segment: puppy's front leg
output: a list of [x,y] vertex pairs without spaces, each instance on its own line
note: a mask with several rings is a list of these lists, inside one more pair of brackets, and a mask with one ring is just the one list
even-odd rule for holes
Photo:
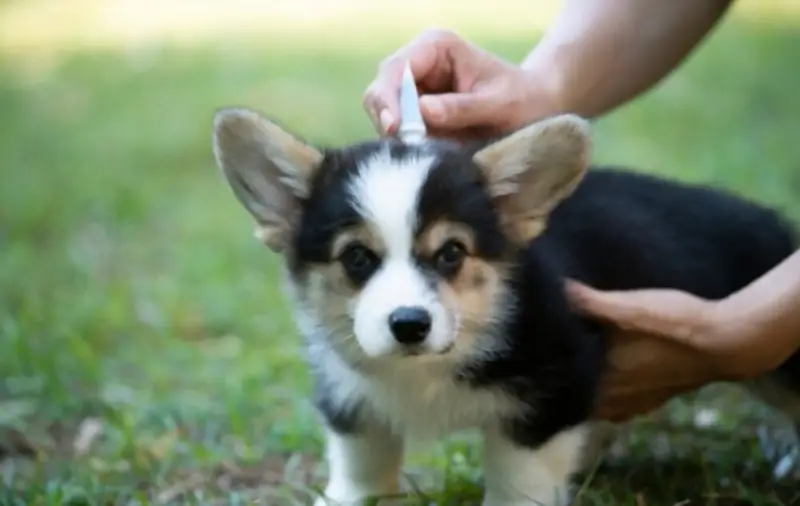
[[586,430],[581,427],[571,428],[556,434],[543,444],[534,448],[519,442],[505,430],[498,427],[484,431],[484,470],[486,489],[484,506],[556,506],[566,504],[569,500],[569,480],[580,464],[580,457],[586,442]]
[[339,433],[332,429],[327,429],[327,456],[329,479],[323,496],[316,501],[315,506],[349,506],[362,504],[364,499],[394,494],[398,492],[399,475],[402,464],[403,450],[403,440],[381,426],[371,426],[357,432],[349,433]]

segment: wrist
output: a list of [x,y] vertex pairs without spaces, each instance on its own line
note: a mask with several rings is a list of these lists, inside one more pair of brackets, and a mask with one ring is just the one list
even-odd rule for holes
[[522,71],[526,94],[525,105],[519,113],[522,117],[522,122],[526,123],[565,112],[573,112],[565,101],[564,84],[563,75],[559,66],[540,52],[534,51],[520,66]]
[[727,298],[722,300],[707,301],[696,329],[698,346],[707,350],[713,360],[711,364],[717,377],[723,381],[746,381],[767,372],[762,362],[762,354],[758,349],[754,349],[750,338],[749,325],[744,316],[732,310]]

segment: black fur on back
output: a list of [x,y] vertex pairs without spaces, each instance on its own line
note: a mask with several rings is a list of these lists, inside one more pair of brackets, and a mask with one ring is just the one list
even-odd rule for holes
[[[513,352],[473,367],[464,373],[468,380],[478,385],[503,383],[535,407],[528,418],[508,421],[508,428],[519,443],[536,446],[564,427],[574,425],[590,417],[596,386],[604,364],[603,327],[580,319],[570,310],[563,291],[563,280],[569,277],[602,289],[675,288],[709,299],[720,299],[748,285],[792,254],[797,247],[792,229],[776,212],[722,191],[611,168],[592,167],[578,189],[551,214],[547,230],[522,251],[515,282],[521,310],[508,328]],[[782,366],[783,378],[800,393],[800,354]]]

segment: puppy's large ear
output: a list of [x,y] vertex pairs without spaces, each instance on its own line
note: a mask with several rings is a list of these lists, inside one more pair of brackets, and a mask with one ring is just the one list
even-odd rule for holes
[[214,122],[214,136],[213,148],[216,162],[238,199],[256,220],[259,227],[256,235],[273,251],[280,252],[286,247],[291,231],[295,227],[302,200],[308,196],[312,176],[324,157],[321,152],[301,141],[254,111],[245,109],[223,109],[216,114]]
[[532,124],[484,148],[475,154],[473,160],[480,166],[486,177],[490,191],[498,204],[504,223],[517,240],[525,242],[540,234],[545,228],[548,215],[560,202],[571,194],[582,179],[588,167],[591,149],[590,127],[588,121],[574,115],[567,114],[554,117]]

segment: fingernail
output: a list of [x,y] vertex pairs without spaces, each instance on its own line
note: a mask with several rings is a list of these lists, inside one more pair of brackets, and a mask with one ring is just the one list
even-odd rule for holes
[[393,123],[393,119],[391,114],[388,110],[384,109],[380,114],[380,123],[383,133],[388,133],[389,129]]

